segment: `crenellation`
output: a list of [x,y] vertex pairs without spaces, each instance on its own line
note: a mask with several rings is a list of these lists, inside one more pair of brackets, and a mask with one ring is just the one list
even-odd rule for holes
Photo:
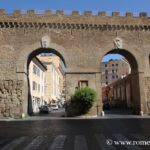
[[[50,10],[46,10],[45,9],[44,14],[40,15],[42,14],[37,14],[35,10],[27,10],[27,13],[24,13],[20,10],[14,10],[12,13],[12,14],[5,13],[5,10],[4,9],[0,9],[0,15],[5,15],[4,17],[15,15],[13,16],[17,17],[22,15],[23,16],[27,15],[32,16],[34,16],[32,15],[39,17],[37,16],[65,16],[63,17],[68,16],[66,17],[71,16],[69,17],[74,16],[79,16],[77,17],[81,16],[79,17],[87,16],[85,17],[92,16],[94,18],[98,16],[105,17],[111,17],[111,16],[107,15],[108,14],[104,11],[102,11],[98,12],[98,15],[94,15],[92,11],[84,11],[82,16],[79,11],[71,11],[73,12],[69,15],[65,15],[64,11],[62,10],[56,10],[54,14],[52,15],[52,11]],[[134,16],[132,12],[127,12],[126,11],[125,16],[121,16],[120,13],[121,12],[112,12],[112,16],[113,17],[120,17],[118,16],[126,18],[131,17],[136,18],[134,17],[138,18],[137,16]],[[148,18],[148,17],[146,12],[140,12],[139,14],[139,18],[144,18]]]
[[102,11],[103,12],[98,12],[98,16],[102,16],[102,17],[106,16],[106,12]]
[[62,10],[57,10],[56,13],[57,16],[63,16],[64,15],[64,11]]
[[92,11],[85,11],[84,13],[84,17],[85,16],[87,17],[92,16]]
[[35,10],[27,10],[27,15],[34,15],[35,14]]
[[72,16],[80,16],[80,15],[79,11],[72,11]]
[[45,10],[45,15],[51,16],[52,15],[52,11],[50,10]]
[[139,15],[139,17],[143,17],[141,18],[147,17],[147,13],[145,12],[140,12]]
[[21,10],[14,10],[13,12],[13,16],[14,15],[16,16],[21,15]]
[[116,17],[120,16],[120,13],[118,12],[112,12],[112,17]]
[[133,13],[131,12],[126,12],[126,17],[133,17]]

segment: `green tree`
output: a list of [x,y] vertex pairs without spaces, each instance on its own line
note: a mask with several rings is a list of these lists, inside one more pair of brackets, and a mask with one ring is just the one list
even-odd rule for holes
[[79,115],[87,113],[89,110],[93,105],[96,100],[96,91],[88,87],[84,88],[80,88],[76,90],[74,95],[73,95],[71,99],[68,103],[67,105],[67,109],[66,110],[68,115],[71,116]]

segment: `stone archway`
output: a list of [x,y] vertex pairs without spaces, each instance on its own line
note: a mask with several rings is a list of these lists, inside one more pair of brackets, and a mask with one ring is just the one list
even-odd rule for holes
[[[29,67],[32,60],[36,58],[36,60],[40,61],[41,60],[35,57],[38,56],[38,55],[43,53],[47,53],[51,54],[50,53],[58,57],[59,57],[62,62],[64,66],[64,69],[66,69],[66,63],[63,56],[56,50],[51,48],[39,48],[35,50],[30,53],[28,57],[27,64],[27,94],[28,92],[27,97],[27,110],[28,108],[27,112],[29,115],[33,114],[32,101],[33,101],[32,98],[31,90],[32,86],[30,85],[32,85],[30,80],[30,76],[28,75],[30,75],[31,71],[31,67]],[[38,83],[41,85],[41,82]],[[64,77],[65,79],[65,74]],[[41,99],[40,96],[39,98]],[[49,69],[48,67],[47,69]],[[29,72],[30,69],[30,73]],[[46,80],[48,80],[47,78]]]
[[41,46],[39,42],[38,42],[31,45],[26,45],[18,55],[18,57],[16,63],[16,78],[20,81],[22,81],[22,88],[21,86],[22,93],[21,97],[23,101],[22,102],[21,106],[21,110],[18,114],[20,117],[22,113],[23,115],[23,116],[28,114],[28,95],[29,89],[28,70],[28,66],[33,57],[34,57],[39,54],[44,52],[47,53],[52,53],[58,56],[63,62],[66,68],[68,65],[67,55],[65,48],[60,45],[54,44],[56,43],[51,43],[50,47],[46,48],[42,47]]
[[146,112],[146,105],[144,92],[143,88],[144,90],[144,83],[143,85],[144,78],[144,74],[141,70],[141,66],[143,65],[141,61],[138,59],[137,58],[136,54],[133,53],[133,52],[123,49],[113,49],[111,50],[106,52],[103,56],[107,55],[108,54],[119,54],[125,57],[129,63],[131,68],[131,92],[132,98],[131,96],[133,103],[133,107],[132,105],[134,113],[139,114],[143,114],[143,112]]

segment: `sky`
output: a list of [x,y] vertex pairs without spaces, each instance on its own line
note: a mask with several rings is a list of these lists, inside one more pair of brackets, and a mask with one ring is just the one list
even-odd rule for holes
[[[74,10],[77,10],[81,12],[81,14],[85,11],[91,11],[95,14],[97,14],[98,11],[106,11],[107,15],[111,15],[112,12],[120,12],[122,16],[123,15],[127,12],[133,12],[133,13],[136,17],[139,13],[140,12],[147,12],[148,16],[150,16],[150,0],[0,0],[0,9],[6,9],[4,10],[8,13],[12,13],[13,10],[18,9],[22,10],[22,12],[26,12],[26,10],[31,9],[37,10],[35,11],[38,13],[42,13],[47,9],[55,11],[56,10],[64,10],[66,13],[67,14]],[[112,58],[112,55],[108,56],[107,56],[101,61],[107,61]],[[114,60],[115,59],[117,59],[121,58],[120,55],[113,55]]]
[[110,13],[113,11],[118,11],[122,13],[126,13],[124,12],[129,11],[136,13],[134,14],[137,14],[142,11],[146,11],[150,16],[150,0],[0,0],[0,8],[2,8],[6,10],[8,12],[12,12],[12,10],[17,9],[23,9],[21,10],[32,9],[41,10],[41,11],[46,9],[55,10],[63,10],[67,11],[78,10],[82,12],[86,10],[97,11],[105,11],[109,13]]

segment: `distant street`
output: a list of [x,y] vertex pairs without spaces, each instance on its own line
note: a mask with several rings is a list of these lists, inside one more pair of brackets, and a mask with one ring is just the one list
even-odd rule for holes
[[126,119],[82,119],[78,118],[74,119],[73,118],[67,119],[57,119],[53,118],[48,120],[38,120],[32,121],[34,120],[18,121],[0,121],[0,149],[3,150],[103,150],[123,150],[127,149],[136,150],[149,150],[150,146],[132,145],[115,145],[117,144],[112,142],[117,141],[142,141],[140,140],[149,141],[150,139],[150,120],[142,118]]
[[65,109],[64,108],[60,108],[57,110],[53,110],[49,113],[38,113],[32,116],[43,117],[64,117],[65,115]]

